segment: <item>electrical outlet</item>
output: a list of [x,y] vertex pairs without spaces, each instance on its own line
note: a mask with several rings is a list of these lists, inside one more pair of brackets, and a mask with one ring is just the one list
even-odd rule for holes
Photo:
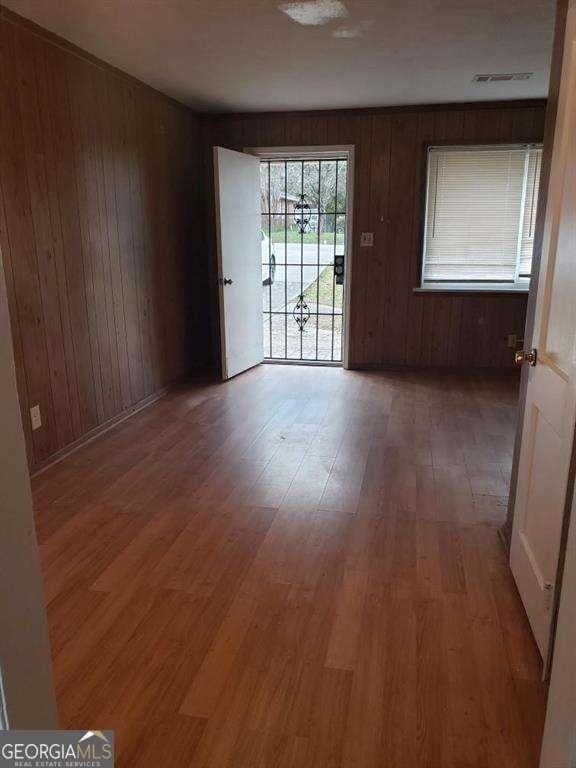
[[517,335],[515,334],[508,334],[507,339],[507,344],[508,348],[512,349],[516,349],[517,343]]
[[361,232],[361,241],[360,243],[361,247],[373,247],[374,243],[374,233],[370,232]]
[[38,430],[42,425],[41,414],[39,405],[34,405],[30,410],[30,414],[31,420],[32,430]]

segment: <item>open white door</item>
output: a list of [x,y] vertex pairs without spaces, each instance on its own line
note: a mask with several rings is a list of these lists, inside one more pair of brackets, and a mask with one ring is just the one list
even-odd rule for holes
[[[555,587],[573,441],[576,409],[576,172],[576,12],[571,2],[567,25],[562,74],[552,160],[534,331],[531,347],[537,350],[536,364],[531,368],[527,392],[511,548],[511,567],[540,651],[545,661],[549,650]],[[526,358],[531,357],[531,351],[523,353]]]
[[260,160],[253,156],[215,146],[214,153],[216,218],[219,288],[220,292],[220,324],[222,367],[222,377],[227,379],[260,363],[263,359],[262,295],[260,174]]

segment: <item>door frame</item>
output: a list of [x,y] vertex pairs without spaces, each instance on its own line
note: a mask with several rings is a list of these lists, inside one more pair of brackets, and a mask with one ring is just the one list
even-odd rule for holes
[[[332,159],[336,154],[347,160],[346,236],[344,287],[343,325],[342,336],[342,365],[343,369],[349,369],[349,358],[350,336],[349,332],[351,293],[352,264],[353,260],[353,220],[354,198],[354,173],[355,145],[312,145],[310,146],[263,147],[252,147],[244,148],[243,152],[253,155],[263,160],[325,159]],[[305,361],[301,364],[322,365],[325,363],[313,361],[309,363]]]
[[0,422],[3,428],[0,438],[0,483],[4,515],[0,543],[0,574],[3,584],[0,606],[2,625],[0,633],[0,728],[25,729],[57,729],[58,719],[40,561],[33,512],[33,507],[21,412],[17,388],[11,325],[1,247],[0,245]]

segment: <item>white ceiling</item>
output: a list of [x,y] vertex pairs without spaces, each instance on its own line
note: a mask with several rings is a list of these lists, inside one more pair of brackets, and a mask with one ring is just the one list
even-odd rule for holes
[[[357,107],[541,97],[546,95],[553,34],[555,0],[303,0],[297,3],[280,0],[1,0],[9,8],[179,100],[202,110],[233,111]],[[472,84],[474,73],[535,72],[529,81],[500,84]]]

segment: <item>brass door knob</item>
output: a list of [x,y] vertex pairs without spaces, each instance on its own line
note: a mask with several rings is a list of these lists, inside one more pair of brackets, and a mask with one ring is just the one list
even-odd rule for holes
[[536,348],[531,350],[521,350],[515,353],[515,360],[516,364],[520,365],[525,364],[530,364],[531,366],[535,366],[537,362],[537,352]]

